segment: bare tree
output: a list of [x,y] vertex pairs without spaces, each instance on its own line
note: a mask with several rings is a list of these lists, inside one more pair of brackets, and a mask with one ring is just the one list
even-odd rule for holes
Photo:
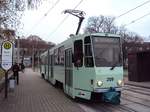
[[44,1],[46,0],[0,0],[0,28],[2,29],[6,29],[17,30],[17,29],[21,23],[20,24],[20,19],[22,16],[23,12],[26,8],[31,9],[39,8],[37,7]]
[[127,59],[127,55],[128,51],[130,48],[131,47],[127,45],[130,45],[127,43],[137,44],[135,43],[143,42],[143,38],[136,33],[128,31],[124,26],[119,26],[121,27],[116,26],[114,22],[115,18],[116,17],[107,16],[109,17],[106,17],[101,15],[97,17],[95,16],[96,17],[91,17],[88,19],[87,26],[85,28],[84,33],[95,33],[99,32],[110,33],[122,35],[121,36],[123,44],[122,50],[123,52],[123,57],[124,63],[125,63]]
[[121,26],[118,31],[118,34],[122,35],[121,36],[123,45],[122,46],[123,57],[124,67],[127,67],[126,62],[127,62],[128,54],[129,50],[134,46],[137,46],[135,45],[144,41],[143,37],[139,36],[138,34],[133,32],[129,32],[124,26]]
[[[51,42],[47,42],[43,40],[39,37],[35,35],[31,35],[27,38],[18,39],[20,40],[20,54],[22,57],[22,61],[24,58],[24,56],[29,57],[33,55],[35,55],[35,57],[46,50],[52,48],[54,45],[55,47],[55,44]],[[17,39],[16,42],[17,43]],[[17,44],[15,45],[17,46]]]
[[123,43],[125,42],[129,43],[127,42],[139,42],[143,41],[143,38],[136,33],[128,31],[123,25],[119,27],[114,23],[115,17],[108,16],[106,17],[101,15],[97,17],[97,16],[90,17],[88,20],[87,25],[85,28],[84,33],[95,33],[99,32],[110,33],[117,34],[121,35],[121,37],[123,41]]
[[33,47],[35,51],[38,50],[42,51],[41,52],[46,50],[47,49],[48,49],[52,47],[56,45],[55,44],[51,42],[47,42],[43,40],[39,37],[35,35],[30,35],[29,37],[20,39],[20,48],[23,48],[27,50],[28,51],[26,51],[28,55],[31,55],[33,51]]
[[97,17],[96,16],[94,17],[90,17],[88,20],[87,25],[84,32],[86,33],[90,33],[103,32],[107,32],[116,33],[118,28],[115,26],[114,21],[115,18],[113,17],[107,16],[109,17],[106,17],[101,15]]

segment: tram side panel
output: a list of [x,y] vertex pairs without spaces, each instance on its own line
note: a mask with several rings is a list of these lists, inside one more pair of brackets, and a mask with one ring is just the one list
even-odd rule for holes
[[94,68],[84,68],[86,67],[76,68],[75,66],[74,70],[73,75],[74,73],[74,80],[73,78],[74,82],[74,93],[75,97],[83,98],[86,99],[90,100],[91,98],[91,93],[93,90],[95,78],[95,73]]
[[57,66],[54,66],[54,75],[53,79],[56,81],[58,81],[63,84],[64,84],[65,80],[65,73],[64,66],[59,65],[55,65]]

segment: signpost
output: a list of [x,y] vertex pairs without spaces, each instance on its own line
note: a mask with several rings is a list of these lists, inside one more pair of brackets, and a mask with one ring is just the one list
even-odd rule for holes
[[13,46],[11,42],[9,41],[4,41],[2,44],[2,66],[1,64],[2,67],[5,71],[5,98],[7,98],[7,96],[8,90],[7,92],[8,84],[8,72],[9,70],[12,66],[12,60],[13,54],[12,50],[13,52],[13,47],[11,46]]

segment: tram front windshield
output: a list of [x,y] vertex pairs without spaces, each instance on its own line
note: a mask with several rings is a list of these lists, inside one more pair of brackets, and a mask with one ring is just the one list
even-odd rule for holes
[[121,63],[121,53],[120,42],[120,38],[110,37],[112,38],[108,37],[110,38],[104,37],[94,37],[93,40],[93,48],[95,60],[95,65],[98,67],[114,67],[123,65]]

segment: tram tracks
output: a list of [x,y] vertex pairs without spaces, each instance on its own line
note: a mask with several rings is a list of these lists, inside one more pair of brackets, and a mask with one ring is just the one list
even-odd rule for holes
[[139,112],[127,106],[122,104],[118,105],[106,104],[108,108],[112,107],[114,110],[115,108],[114,112],[118,111],[119,112]]
[[84,107],[85,112],[139,112],[125,105],[119,104],[121,105],[115,105],[107,103],[98,103],[94,104],[80,104],[80,107],[83,108]]
[[120,98],[123,100],[129,101],[129,102],[137,104],[144,106],[148,108],[150,108],[150,103],[148,101],[147,103],[145,102],[141,103],[143,102],[137,101],[135,99],[135,101],[128,98]]
[[126,85],[123,87],[123,90],[133,91],[134,92],[146,95],[149,95],[150,97],[150,89],[139,87],[132,86]]
[[126,104],[115,105],[108,103],[103,102],[99,103],[92,103],[94,102],[88,103],[84,103],[80,102],[80,104],[79,104],[81,108],[85,110],[85,112],[140,112],[130,107],[128,107],[129,104],[126,105]]
[[[122,96],[121,99],[123,102],[127,101],[128,103],[132,103],[132,107],[134,109],[140,111],[138,112],[142,111],[145,112],[149,112],[150,106],[150,96],[149,98],[150,94],[150,89],[140,87],[130,86],[126,86],[122,92]],[[130,105],[126,105],[130,107],[131,107]]]
[[107,103],[101,102],[103,103],[92,103],[88,104],[86,103],[80,104],[81,107],[84,106],[86,111],[84,112],[149,112],[150,108],[150,89],[139,87],[129,86],[125,86],[122,92],[121,103],[120,105],[115,105]]
[[150,96],[149,98],[150,94],[150,89],[141,88],[137,87],[127,87],[123,89],[122,94],[123,96],[124,94],[127,98],[127,96],[131,96],[133,98],[137,98],[145,101],[146,102],[150,102]]
[[127,92],[122,92],[122,95],[120,96],[125,97],[129,97],[134,99],[138,99],[146,102],[150,102],[150,97],[145,95],[140,95],[139,93],[139,96],[136,92],[136,94],[133,93],[132,95],[131,92],[125,91]]
[[[129,99],[133,99],[136,100],[134,99],[142,100],[142,101],[150,103],[150,99],[149,96],[141,97],[144,95],[140,96],[135,95],[125,92],[127,93],[122,93],[123,99],[125,97],[127,97],[125,98],[130,97]],[[147,97],[147,98],[146,99],[146,97]]]

